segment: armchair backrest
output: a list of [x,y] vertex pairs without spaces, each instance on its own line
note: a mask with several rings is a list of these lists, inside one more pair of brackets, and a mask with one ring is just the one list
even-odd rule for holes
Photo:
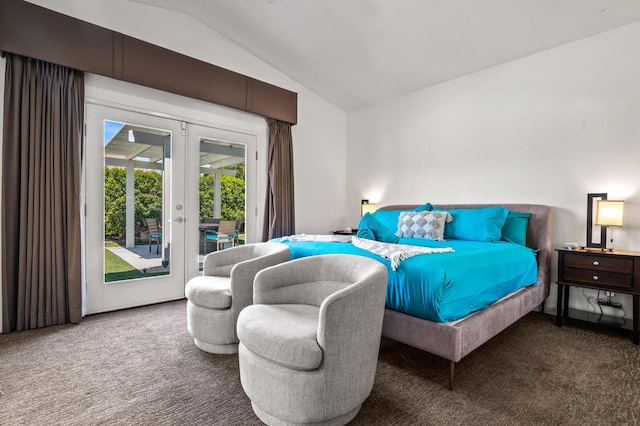
[[230,277],[236,265],[249,260],[267,256],[277,256],[277,261],[272,264],[284,262],[289,260],[289,247],[283,243],[264,243],[248,244],[210,253],[203,258],[203,275],[208,276],[223,276]]
[[254,290],[254,302],[266,304],[306,304],[320,307],[324,300],[331,295],[339,291],[355,284],[369,276],[373,272],[384,273],[385,278],[384,285],[386,289],[386,268],[381,263],[371,259],[359,256],[338,254],[307,257],[294,260],[284,265],[279,265],[262,271],[257,275]]

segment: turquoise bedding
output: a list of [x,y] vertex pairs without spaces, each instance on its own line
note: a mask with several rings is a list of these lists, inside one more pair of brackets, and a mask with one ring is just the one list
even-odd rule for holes
[[537,282],[537,264],[535,252],[531,249],[521,245],[509,242],[484,242],[460,240],[439,241],[401,238],[398,244],[407,244],[431,247],[450,247],[454,249],[454,253],[443,253],[414,256],[401,262],[397,270],[393,272],[389,261],[377,255],[357,247],[350,243],[334,242],[301,241],[295,242],[273,239],[290,246],[292,259],[316,255],[335,253],[353,254],[373,258],[385,264],[389,273],[386,301],[387,308],[425,319],[438,322],[448,322],[462,318],[473,312],[483,309],[508,294]]

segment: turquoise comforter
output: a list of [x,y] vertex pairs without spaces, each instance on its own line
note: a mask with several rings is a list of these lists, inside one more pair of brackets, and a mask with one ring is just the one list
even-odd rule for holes
[[290,245],[291,259],[316,255],[336,253],[353,254],[372,258],[384,263],[388,271],[388,283],[386,301],[387,308],[421,318],[438,322],[448,322],[462,318],[475,311],[483,309],[508,294],[537,282],[537,262],[534,250],[518,244],[507,242],[483,242],[456,240],[438,241],[415,239],[400,239],[399,244],[407,244],[431,247],[450,247],[454,249],[453,253],[426,254],[412,257],[401,262],[396,271],[392,271],[389,261],[377,255],[357,247],[350,243],[330,242],[293,242],[275,238],[273,241]]

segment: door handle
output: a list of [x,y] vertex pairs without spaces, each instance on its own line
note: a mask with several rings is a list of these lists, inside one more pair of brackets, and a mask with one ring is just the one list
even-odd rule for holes
[[179,224],[180,224],[186,221],[187,220],[182,217],[178,217],[172,220],[169,220],[169,222],[175,222]]

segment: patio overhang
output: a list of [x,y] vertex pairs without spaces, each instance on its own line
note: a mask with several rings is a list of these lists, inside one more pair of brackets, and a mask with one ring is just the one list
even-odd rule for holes
[[[105,122],[104,153],[105,166],[126,168],[126,247],[133,247],[135,243],[135,210],[134,187],[134,170],[155,170],[160,172],[164,171],[164,158],[171,158],[171,135],[170,131],[108,121]],[[199,170],[202,175],[214,175],[214,216],[221,217],[221,195],[220,176],[236,176],[236,171],[225,168],[245,162],[245,149],[243,145],[224,141],[201,138],[199,145]]]

